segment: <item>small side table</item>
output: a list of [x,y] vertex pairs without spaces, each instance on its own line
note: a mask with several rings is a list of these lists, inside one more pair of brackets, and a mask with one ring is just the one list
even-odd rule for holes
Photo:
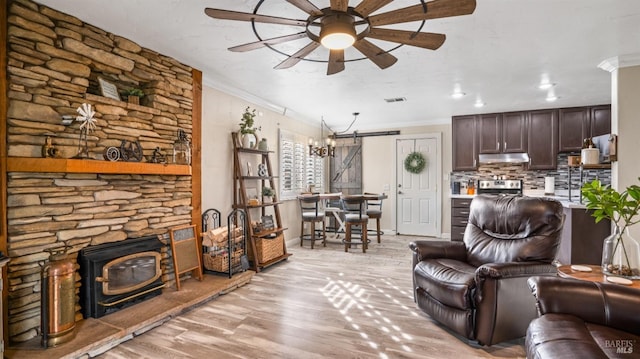
[[[571,269],[571,265],[563,265],[558,268],[558,275],[559,277],[590,281],[594,282],[609,283],[614,284],[606,280],[606,276],[607,275],[603,274],[601,266],[593,265],[582,265],[590,268],[593,270],[590,272],[578,271]],[[640,289],[640,280],[633,280],[631,285],[622,285],[625,286]]]

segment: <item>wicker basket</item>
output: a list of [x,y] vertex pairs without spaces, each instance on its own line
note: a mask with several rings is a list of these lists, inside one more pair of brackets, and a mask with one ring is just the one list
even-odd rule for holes
[[[223,254],[214,255],[210,253],[203,253],[203,263],[204,267],[208,270],[219,272],[229,272],[229,254],[230,253],[226,252]],[[243,253],[243,249],[239,249],[234,252],[232,256],[232,266],[234,267],[240,264],[240,259]]]
[[273,238],[257,238],[255,241],[257,255],[256,256],[258,263],[264,263],[284,255],[284,234],[280,234]]

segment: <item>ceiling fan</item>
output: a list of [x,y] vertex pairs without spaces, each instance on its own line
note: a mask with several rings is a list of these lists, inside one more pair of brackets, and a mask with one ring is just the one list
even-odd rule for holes
[[[363,0],[355,7],[349,6],[349,0],[330,0],[330,6],[321,9],[308,0],[285,0],[309,15],[307,19],[294,19],[258,14],[258,10],[265,0],[260,0],[256,6],[253,13],[249,13],[210,8],[205,8],[205,13],[212,18],[228,20],[244,21],[285,25],[298,26],[306,29],[294,34],[263,39],[258,34],[254,28],[258,41],[231,47],[229,51],[242,52],[267,47],[288,57],[274,68],[279,69],[289,68],[301,61],[321,45],[329,48],[329,54],[327,75],[335,74],[345,69],[344,49],[352,46],[382,69],[392,66],[398,59],[389,53],[402,45],[407,45],[436,50],[444,43],[446,36],[438,33],[420,32],[426,20],[472,14],[476,6],[476,0],[436,0],[432,1],[418,0],[416,5],[402,8],[378,14],[372,14],[395,0]],[[270,46],[307,37],[310,43],[292,55],[281,53]],[[410,31],[384,28],[380,26],[410,22],[423,21],[417,31]],[[400,44],[390,50],[384,50],[367,40],[368,37]]]

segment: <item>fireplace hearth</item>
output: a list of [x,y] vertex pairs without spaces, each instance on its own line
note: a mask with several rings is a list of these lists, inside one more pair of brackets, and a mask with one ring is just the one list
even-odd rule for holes
[[161,279],[162,271],[160,266],[161,258],[161,249],[165,246],[156,236],[149,236],[132,239],[128,239],[120,242],[103,244],[84,248],[79,252],[78,257],[81,278],[80,299],[81,311],[84,318],[92,317],[98,318],[161,294],[164,284]]

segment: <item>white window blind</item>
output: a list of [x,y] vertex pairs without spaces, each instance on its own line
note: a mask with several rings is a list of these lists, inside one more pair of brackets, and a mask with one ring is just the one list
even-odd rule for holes
[[280,183],[280,200],[294,199],[302,192],[306,191],[312,186],[314,192],[324,192],[324,159],[316,156],[310,156],[308,152],[307,137],[284,130],[279,129],[279,155],[280,171],[279,175]]

